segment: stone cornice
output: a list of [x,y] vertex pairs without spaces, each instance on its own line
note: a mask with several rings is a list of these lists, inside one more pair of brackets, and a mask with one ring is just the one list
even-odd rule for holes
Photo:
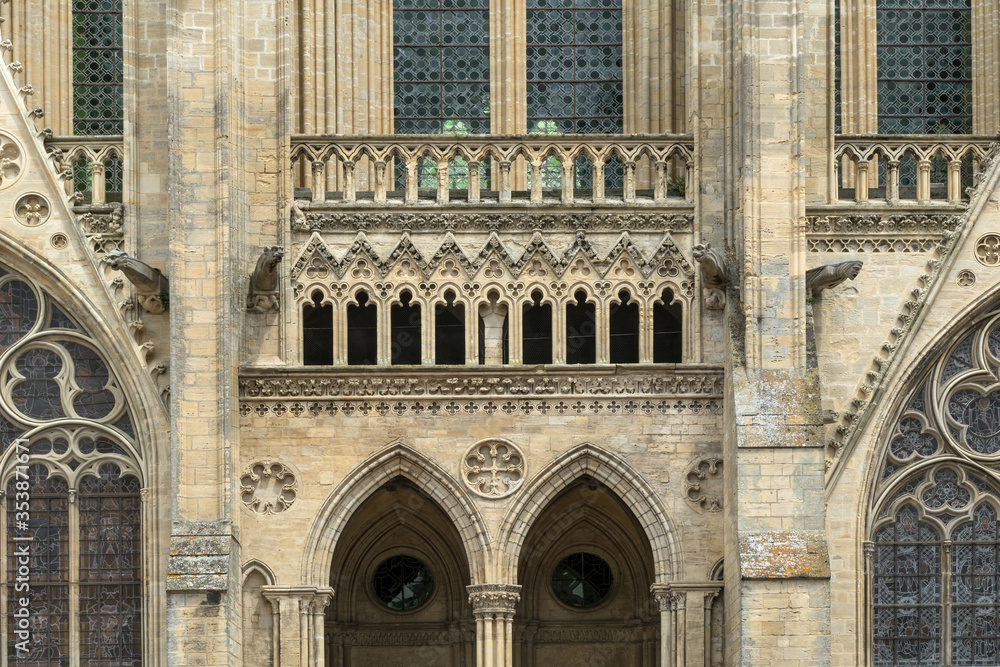
[[724,382],[722,367],[700,364],[680,365],[652,364],[625,368],[618,366],[512,368],[474,366],[443,369],[434,367],[402,369],[389,367],[334,369],[300,368],[242,369],[239,382],[241,415],[316,416],[322,414],[352,416],[422,415],[445,416],[483,414],[598,414],[606,416],[644,414],[719,413]]

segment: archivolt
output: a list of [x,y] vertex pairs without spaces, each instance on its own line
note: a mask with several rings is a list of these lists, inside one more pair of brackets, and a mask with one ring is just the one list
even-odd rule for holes
[[304,585],[329,586],[330,568],[338,539],[351,516],[372,493],[394,478],[402,477],[411,481],[436,502],[454,523],[461,537],[469,564],[471,582],[478,583],[486,581],[485,575],[490,549],[490,539],[485,522],[478,508],[470,499],[459,483],[446,471],[430,459],[399,441],[393,441],[377,452],[345,478],[327,499],[310,529],[306,544],[302,566]]
[[600,482],[616,493],[638,520],[652,548],[656,583],[663,583],[681,576],[682,566],[676,535],[664,506],[659,502],[657,494],[640,474],[619,456],[589,443],[583,443],[566,452],[539,472],[526,486],[503,520],[497,540],[501,571],[499,580],[510,581],[515,577],[521,549],[529,529],[551,500],[580,477],[588,476]]

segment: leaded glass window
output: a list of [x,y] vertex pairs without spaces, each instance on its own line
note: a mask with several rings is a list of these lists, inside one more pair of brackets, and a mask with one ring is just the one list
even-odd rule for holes
[[406,555],[396,555],[385,560],[376,567],[372,579],[372,589],[378,600],[388,608],[394,611],[409,611],[417,609],[429,600],[433,591],[433,577],[428,566],[417,558]]
[[[490,107],[489,0],[393,0],[394,74],[394,131],[399,134],[484,134],[490,131],[489,111]],[[468,168],[460,158],[451,162],[449,173],[450,188],[468,188]],[[421,188],[437,187],[436,164],[426,157],[418,166],[418,183]],[[397,160],[395,176],[398,185],[405,179],[402,161]],[[488,187],[489,168],[481,170],[483,186]]]
[[[527,127],[530,134],[596,133],[614,134],[623,132],[622,6],[620,0],[527,0]],[[545,188],[560,187],[562,173],[558,161],[551,157],[543,166],[542,179]],[[584,159],[579,159],[575,167],[575,188],[592,188],[592,166]],[[605,183],[612,189],[621,187],[622,171],[620,163],[615,158],[605,168]]]
[[874,666],[967,665],[1000,665],[1000,487],[996,483],[996,458],[1000,448],[1000,392],[993,390],[1000,367],[1000,306],[968,318],[951,343],[916,367],[911,388],[900,398],[884,446],[873,491],[869,550],[872,655]]
[[878,81],[877,86],[879,132],[895,134],[952,133],[971,133],[971,0],[877,0],[878,49],[877,54]]
[[569,606],[581,609],[596,606],[605,600],[611,592],[614,580],[613,572],[610,565],[598,555],[584,552],[579,552],[565,556],[555,567],[552,578],[553,591],[558,599]]
[[[136,667],[141,664],[142,617],[140,459],[127,403],[114,374],[92,338],[35,284],[0,267],[0,386],[0,439],[6,464],[0,473],[6,511],[0,514],[0,557],[8,567],[6,664],[62,667],[70,663],[97,666]],[[28,600],[26,628],[20,622],[21,598]],[[28,565],[22,561],[24,545],[28,548]],[[20,582],[29,585],[28,592],[16,588]],[[27,632],[23,640],[15,631]]]
[[[122,35],[122,13],[120,0],[73,0],[73,132],[78,135],[119,135],[123,133],[122,114],[123,84]],[[115,179],[109,174],[109,185]]]

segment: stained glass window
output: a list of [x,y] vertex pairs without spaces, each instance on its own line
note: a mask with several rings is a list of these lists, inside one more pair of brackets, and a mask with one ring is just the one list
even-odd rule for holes
[[884,527],[875,534],[873,590],[874,610],[874,664],[881,666],[909,665],[918,666],[940,665],[942,597],[941,588],[941,537],[935,528],[918,520],[917,510],[907,504],[898,512],[894,523]]
[[112,463],[100,466],[98,477],[86,476],[80,481],[79,497],[80,535],[80,643],[81,663],[91,665],[137,666],[141,664],[141,616],[140,507],[139,480],[132,476],[122,476],[118,467]]
[[[122,110],[123,89],[122,46],[122,16],[120,0],[73,0],[73,107],[74,111],[73,132],[78,135],[119,135],[123,133]],[[109,174],[109,191],[115,179]]]
[[976,508],[972,521],[960,525],[954,532],[951,556],[952,612],[951,642],[952,648],[952,665],[996,665],[1000,656],[1000,531],[996,511],[991,505],[984,503]]
[[[24,282],[17,280],[9,280],[0,284],[0,353],[4,352],[30,331],[36,322],[38,315],[38,299],[29,286]],[[0,279],[4,274],[0,273]]]
[[877,0],[878,48],[877,52],[879,132],[908,134],[929,133],[971,133],[971,0]]
[[[8,572],[7,619],[8,657],[21,656],[16,664],[29,664],[33,667],[62,667],[69,659],[70,619],[68,572],[69,564],[68,485],[64,479],[50,475],[43,465],[30,465],[27,471],[27,479],[11,479],[7,485],[7,550]],[[28,649],[26,653],[17,651],[17,601],[24,596],[24,591],[16,589],[20,555],[26,548],[29,552],[27,572],[30,596],[27,644],[19,647]],[[17,517],[20,502],[28,502],[27,520],[22,521]]]

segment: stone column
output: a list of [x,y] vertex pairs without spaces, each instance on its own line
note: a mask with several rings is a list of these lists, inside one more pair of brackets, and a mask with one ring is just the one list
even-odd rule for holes
[[513,642],[512,631],[515,608],[520,598],[520,586],[511,584],[480,584],[467,587],[476,623],[476,660],[477,667],[513,667]]
[[997,85],[1000,75],[1000,0],[973,0],[972,5],[972,65],[973,93],[973,133],[980,135],[994,135],[1000,132],[1000,90]]
[[[876,53],[877,49],[876,0],[833,0],[840,3],[841,101],[841,132],[847,134],[876,134],[878,130]],[[854,163],[845,158],[840,164],[844,187],[855,187],[856,168]],[[877,188],[878,168],[868,171],[868,184]]]
[[675,623],[674,602],[674,595],[670,588],[669,584],[655,584],[650,588],[660,612],[660,639],[659,643],[660,649],[660,667],[674,667],[674,661],[675,649],[674,645],[675,637],[674,627]]
[[333,598],[333,589],[310,586],[263,586],[262,595],[271,603],[275,618],[276,637],[273,660],[273,667],[325,667],[325,643],[323,633],[325,609]]

